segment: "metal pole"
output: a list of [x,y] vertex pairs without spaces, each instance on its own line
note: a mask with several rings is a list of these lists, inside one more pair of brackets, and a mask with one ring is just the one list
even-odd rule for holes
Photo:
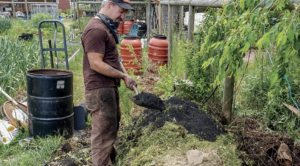
[[188,42],[193,42],[193,38],[194,24],[194,14],[195,16],[194,12],[195,14],[194,10],[194,6],[190,5],[189,6],[189,14],[188,29]]
[[169,68],[172,60],[171,58],[173,57],[171,57],[172,49],[172,21],[173,9],[173,5],[172,7],[169,3],[168,8],[168,66]]
[[77,13],[78,25],[78,29],[81,30],[80,25],[80,21],[79,8],[78,0],[77,1]]
[[147,46],[149,44],[150,38],[151,25],[150,24],[150,13],[151,15],[150,11],[151,13],[150,9],[151,5],[150,7],[151,3],[151,0],[148,0],[147,9],[146,7],[147,16],[146,14],[147,26]]
[[159,34],[162,34],[163,32],[163,5],[162,7],[161,3],[159,3]]

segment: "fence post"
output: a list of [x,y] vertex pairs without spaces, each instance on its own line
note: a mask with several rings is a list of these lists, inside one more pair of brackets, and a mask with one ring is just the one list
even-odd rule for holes
[[183,18],[184,6],[180,6],[180,7],[179,11],[180,9],[179,20],[179,30],[183,30]]
[[150,10],[151,4],[151,0],[148,0],[148,2],[146,10],[147,16],[146,14],[147,26],[147,46],[149,44],[150,38],[150,32],[151,28],[150,21],[150,16],[151,12],[150,14],[151,10],[150,12],[151,8]]
[[169,4],[168,5],[168,66],[169,68],[171,63],[172,57],[171,58],[172,54],[171,56],[172,51],[172,26],[173,28],[172,24],[173,8],[174,7]]
[[81,30],[80,25],[80,21],[79,8],[78,0],[77,1],[77,13],[78,25],[78,29]]
[[162,7],[161,3],[159,3],[159,34],[162,34],[163,32],[163,5]]
[[224,83],[223,100],[223,106],[221,114],[221,123],[224,125],[229,125],[231,122],[233,113],[232,112],[233,95],[234,85],[234,77],[233,73],[232,75],[229,79],[230,73],[225,77]]
[[28,11],[27,0],[25,0],[25,4],[27,17],[27,20],[29,20],[29,15]]

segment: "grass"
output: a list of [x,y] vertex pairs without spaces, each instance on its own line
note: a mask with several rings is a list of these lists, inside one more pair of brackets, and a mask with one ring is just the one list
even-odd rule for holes
[[219,136],[216,142],[211,142],[203,141],[194,135],[186,133],[188,132],[181,126],[168,122],[160,129],[152,131],[150,126],[142,130],[141,136],[137,139],[128,140],[124,134],[121,142],[120,140],[122,149],[116,165],[128,165],[132,166],[143,165],[172,165],[173,160],[166,160],[167,156],[172,156],[171,158],[174,160],[179,159],[186,159],[186,151],[196,149],[204,152],[205,153],[210,153],[213,151],[217,151],[217,153],[222,159],[220,163],[216,163],[216,165],[241,165],[241,161],[238,159],[237,155],[236,146],[233,142],[232,135]]
[[[0,57],[0,78],[1,80],[0,85],[4,90],[7,93],[13,97],[20,93],[24,95],[24,91],[26,84],[26,70],[39,67],[40,62],[39,49],[37,39],[29,42],[25,42],[18,40],[14,38],[4,37],[0,37],[0,48],[1,52]],[[7,100],[1,93],[0,98],[0,106]]]
[[[142,134],[138,139],[127,139],[131,133],[125,129],[119,132],[122,150],[119,157],[116,165],[161,165],[171,163],[171,159],[185,158],[187,150],[197,149],[207,153],[215,150],[222,159],[223,165],[241,165],[241,161],[238,158],[235,141],[230,133],[218,137],[217,142],[211,142],[203,141],[194,135],[188,134],[186,130],[182,127],[171,123],[167,123],[160,130],[150,131],[151,126],[143,129]],[[25,95],[25,71],[28,69],[41,67],[39,47],[36,35],[32,41],[26,42],[16,40],[18,34],[22,33],[22,26],[26,26],[28,22],[17,20],[13,20],[13,27],[0,37],[0,50],[5,50],[0,53],[0,73],[1,79],[0,83],[14,98],[21,90]],[[9,146],[0,145],[0,162],[4,165],[32,165],[32,162],[40,166],[51,159],[51,155],[60,145],[63,140],[63,137],[52,137],[45,139],[36,139],[30,146],[22,147],[18,146],[18,141],[23,138],[27,137],[28,133],[21,133]],[[243,93],[238,94],[235,100],[241,104],[236,104],[236,113],[240,113],[247,116],[260,117],[267,114],[266,109],[257,110],[253,103],[259,103],[262,94],[265,100],[272,101],[266,94],[267,90],[257,91],[251,91],[252,84],[256,86],[262,84],[267,84],[267,82],[259,82],[262,66],[258,66],[250,65],[246,77],[240,89]],[[185,70],[185,65],[183,56],[187,53],[185,48],[181,44],[186,42],[186,36],[178,32],[174,31],[173,35],[172,62],[170,66],[161,69],[157,92],[163,93],[165,98],[173,94],[174,79],[183,79]],[[83,51],[82,48],[74,60],[69,64],[70,68],[73,72],[74,101],[74,105],[78,105],[85,101],[84,96],[84,88],[82,68]],[[133,125],[132,109],[134,105],[131,100],[127,97],[127,94],[133,95],[133,92],[126,88],[123,81],[119,89],[121,110],[122,114],[123,127],[131,129]],[[147,56],[147,48],[143,48],[143,62],[144,72],[147,73],[150,66]],[[75,45],[68,48],[69,56],[81,46]],[[47,39],[52,38],[53,32],[44,36],[44,45],[47,46]],[[71,20],[65,20],[68,25],[66,28],[67,36],[70,30]],[[294,126],[299,125],[299,121],[294,119],[290,119]],[[0,104],[8,100],[0,94]],[[297,82],[297,77],[293,76],[292,78],[294,86]],[[60,61],[64,60],[64,54],[59,53]],[[82,20],[83,26],[88,20],[88,18]],[[58,42],[62,40],[61,35],[59,35]],[[49,67],[49,58],[47,58],[47,67]],[[273,115],[283,116],[273,112]],[[257,108],[263,108],[259,104]],[[286,109],[284,114],[289,113]],[[287,123],[285,118],[282,122]],[[253,72],[255,76],[249,74]],[[138,76],[134,78],[138,81]],[[294,67],[298,66],[295,62]],[[91,123],[90,117],[88,124]],[[269,109],[274,107],[265,107]],[[80,37],[75,40],[80,40]],[[49,54],[44,55],[49,57]],[[133,133],[138,132],[134,130]],[[61,47],[61,44],[57,46]],[[239,81],[241,77],[237,79]],[[293,131],[298,132],[299,130]]]
[[[36,36],[30,41],[22,41],[15,39],[17,38],[18,28],[21,24],[22,25],[27,23],[19,20],[13,20],[14,26],[12,27],[17,33],[13,33],[9,31],[10,33],[4,36],[0,36],[0,79],[1,77],[0,85],[4,88],[7,93],[13,97],[20,96],[26,96],[26,70],[39,68],[41,67],[40,54],[40,50],[38,40]],[[42,165],[51,159],[51,155],[55,150],[59,148],[61,143],[65,139],[60,136],[45,138],[47,139],[36,139],[29,145],[25,147],[21,147],[18,143],[20,139],[28,137],[28,131],[21,133],[8,145],[0,145],[0,159],[1,165],[17,165],[28,166],[33,164],[38,165]],[[74,84],[74,104],[77,105],[84,100],[84,89],[82,71],[82,48],[81,51],[76,57],[74,62],[69,63],[70,68],[73,72]],[[73,54],[82,45],[76,45],[68,47],[68,52],[69,56]],[[7,99],[1,93],[0,98],[0,105],[2,105]],[[58,39],[62,39],[60,36]],[[46,57],[49,54],[45,54]],[[45,59],[49,61],[49,58]],[[49,62],[47,68],[49,68]]]

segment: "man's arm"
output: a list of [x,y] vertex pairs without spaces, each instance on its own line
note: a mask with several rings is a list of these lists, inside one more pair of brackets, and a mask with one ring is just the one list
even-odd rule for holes
[[123,79],[126,85],[126,87],[132,90],[133,90],[133,85],[136,86],[138,86],[137,85],[133,78],[115,69],[103,61],[104,54],[93,52],[88,52],[87,54],[89,63],[92,70],[93,70],[97,72],[106,76],[116,78]]

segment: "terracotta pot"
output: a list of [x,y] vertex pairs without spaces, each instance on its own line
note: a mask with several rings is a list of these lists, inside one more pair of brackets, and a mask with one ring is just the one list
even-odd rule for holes
[[[149,43],[148,56],[152,61],[153,65],[157,67],[162,66],[166,64],[167,64],[168,60],[168,41],[166,37],[167,36],[161,35],[155,35],[154,38],[151,39]],[[153,72],[156,72],[154,68],[153,68],[149,71]]]
[[[142,70],[142,51],[141,42],[138,38],[137,36],[125,36],[121,43],[120,48],[120,53],[123,60],[123,65],[127,72],[133,70],[135,75],[141,74],[140,73],[141,68]],[[127,45],[127,44],[132,46],[132,47],[134,54],[131,52],[130,51],[128,46]]]
[[117,29],[117,34],[123,34],[124,26],[124,22],[122,22]]
[[133,19],[129,19],[124,22],[124,26],[123,33],[125,34],[129,34],[130,33],[130,29],[133,24],[134,24],[134,20]]

